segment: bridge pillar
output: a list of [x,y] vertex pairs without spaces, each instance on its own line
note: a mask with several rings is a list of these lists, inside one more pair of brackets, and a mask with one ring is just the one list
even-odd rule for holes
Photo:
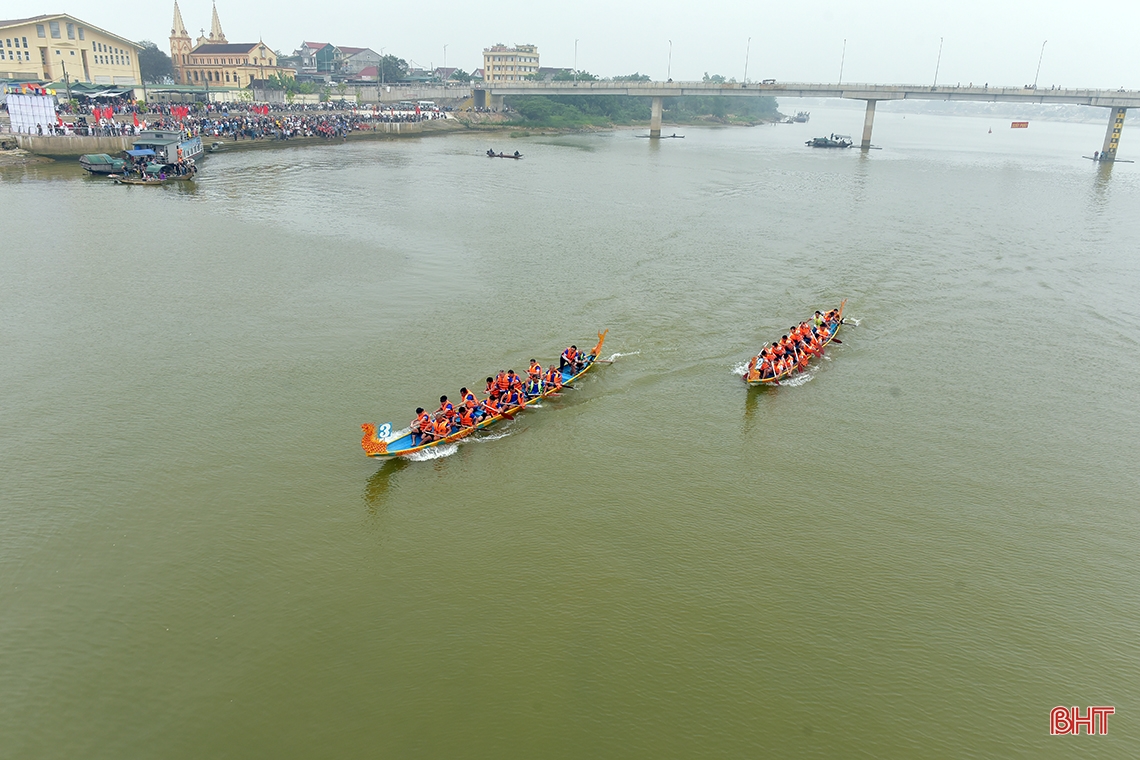
[[650,134],[650,138],[661,138],[662,111],[662,97],[652,97],[651,113]]
[[1115,161],[1119,141],[1124,123],[1126,111],[1126,107],[1114,107],[1111,111],[1105,138],[1101,152],[1102,160]]
[[867,106],[861,144],[861,149],[866,150],[870,149],[874,118],[877,100],[867,100]]
[[488,93],[487,98],[487,107],[496,112],[502,112],[504,107],[504,95],[496,95]]

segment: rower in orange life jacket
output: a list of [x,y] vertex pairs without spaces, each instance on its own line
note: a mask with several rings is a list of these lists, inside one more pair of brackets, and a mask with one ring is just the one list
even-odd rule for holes
[[522,390],[522,383],[521,378],[517,375],[513,369],[508,371],[507,375],[509,387],[512,390]]
[[488,416],[496,416],[500,414],[502,409],[501,397],[497,394],[490,397],[481,403],[481,406],[485,411]]
[[505,371],[500,370],[496,378],[495,384],[496,388],[500,393],[508,390],[510,386],[510,382]]
[[457,415],[457,423],[460,429],[474,427],[475,423],[473,415],[473,410],[465,406],[460,409]]
[[424,435],[430,433],[431,425],[431,418],[422,407],[417,407],[416,412],[416,418],[411,422],[410,427],[412,434],[412,446],[416,445],[417,434],[419,434],[419,440],[423,443]]
[[485,395],[490,396],[492,392],[496,387],[496,380],[492,377],[487,377],[486,382]]
[[533,397],[540,395],[542,392],[542,385],[543,369],[535,359],[531,359],[528,369],[528,377],[525,391],[528,396]]
[[433,425],[433,432],[437,440],[440,439],[445,438],[451,434],[451,425],[446,417],[440,417]]
[[545,380],[547,387],[556,389],[561,387],[562,381],[562,371],[552,365],[547,369]]
[[479,404],[474,394],[465,387],[460,389],[460,396],[461,412],[465,409],[470,413],[477,417],[482,415],[478,415]]
[[502,399],[502,405],[504,409],[509,409],[520,406],[524,404],[521,394],[518,389],[511,389]]
[[448,400],[447,395],[440,396],[440,407],[437,411],[437,415],[442,415],[449,424],[451,420],[455,415],[455,410],[453,405]]
[[576,370],[577,361],[579,357],[576,345],[572,345],[562,352],[560,359],[560,368],[570,366],[572,370]]
[[771,377],[774,372],[772,361],[773,361],[771,353],[768,349],[764,349],[761,353],[761,360],[759,366],[759,374],[761,378]]

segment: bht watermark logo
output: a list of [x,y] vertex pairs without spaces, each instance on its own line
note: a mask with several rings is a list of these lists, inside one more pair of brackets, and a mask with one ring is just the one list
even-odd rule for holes
[[1087,715],[1082,717],[1078,707],[1067,708],[1062,706],[1052,708],[1050,715],[1050,735],[1079,735],[1081,726],[1085,728],[1087,736],[1097,734],[1106,735],[1108,731],[1108,716],[1115,713],[1115,708],[1111,706],[1090,706],[1087,710]]

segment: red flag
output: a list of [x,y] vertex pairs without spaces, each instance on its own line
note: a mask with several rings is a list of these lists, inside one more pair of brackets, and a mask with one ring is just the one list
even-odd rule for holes
[[62,117],[58,114],[57,113],[57,118],[58,126],[62,127],[63,125],[63,121]]
[[419,105],[417,104],[415,108],[415,113],[416,115],[420,115],[421,111]]
[[139,127],[139,121],[137,113],[133,113],[133,123],[135,127]]

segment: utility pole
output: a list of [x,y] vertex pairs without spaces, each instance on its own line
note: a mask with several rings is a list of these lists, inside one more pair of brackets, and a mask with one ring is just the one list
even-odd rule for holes
[[67,96],[69,103],[69,107],[72,99],[70,87],[69,77],[66,68],[66,63],[61,60],[61,64],[64,75],[65,82],[65,86],[67,91]]
[[670,38],[669,43],[669,52],[668,56],[667,77],[667,81],[671,81],[671,64],[672,42]]
[[841,57],[841,66],[839,76],[839,80],[838,84],[842,84],[843,73],[844,69],[845,57],[846,37],[843,42],[843,49]]
[[578,39],[575,39],[574,46],[574,80],[576,85],[578,81],[577,58]]
[[1037,70],[1034,81],[1033,89],[1036,89],[1041,66],[1041,63],[1043,58],[1043,54],[1047,40],[1045,40],[1042,45]]
[[747,74],[749,58],[751,37],[749,37],[747,41],[746,48],[746,56],[744,70],[744,84],[747,85]]
[[937,78],[940,66],[940,59],[943,46],[943,39],[944,38],[940,37],[940,45],[936,65],[936,69],[935,73],[933,86],[936,87],[937,85]]
[[443,59],[444,79],[445,84],[447,79],[446,68],[446,61],[447,49],[448,45],[446,43],[443,47]]

